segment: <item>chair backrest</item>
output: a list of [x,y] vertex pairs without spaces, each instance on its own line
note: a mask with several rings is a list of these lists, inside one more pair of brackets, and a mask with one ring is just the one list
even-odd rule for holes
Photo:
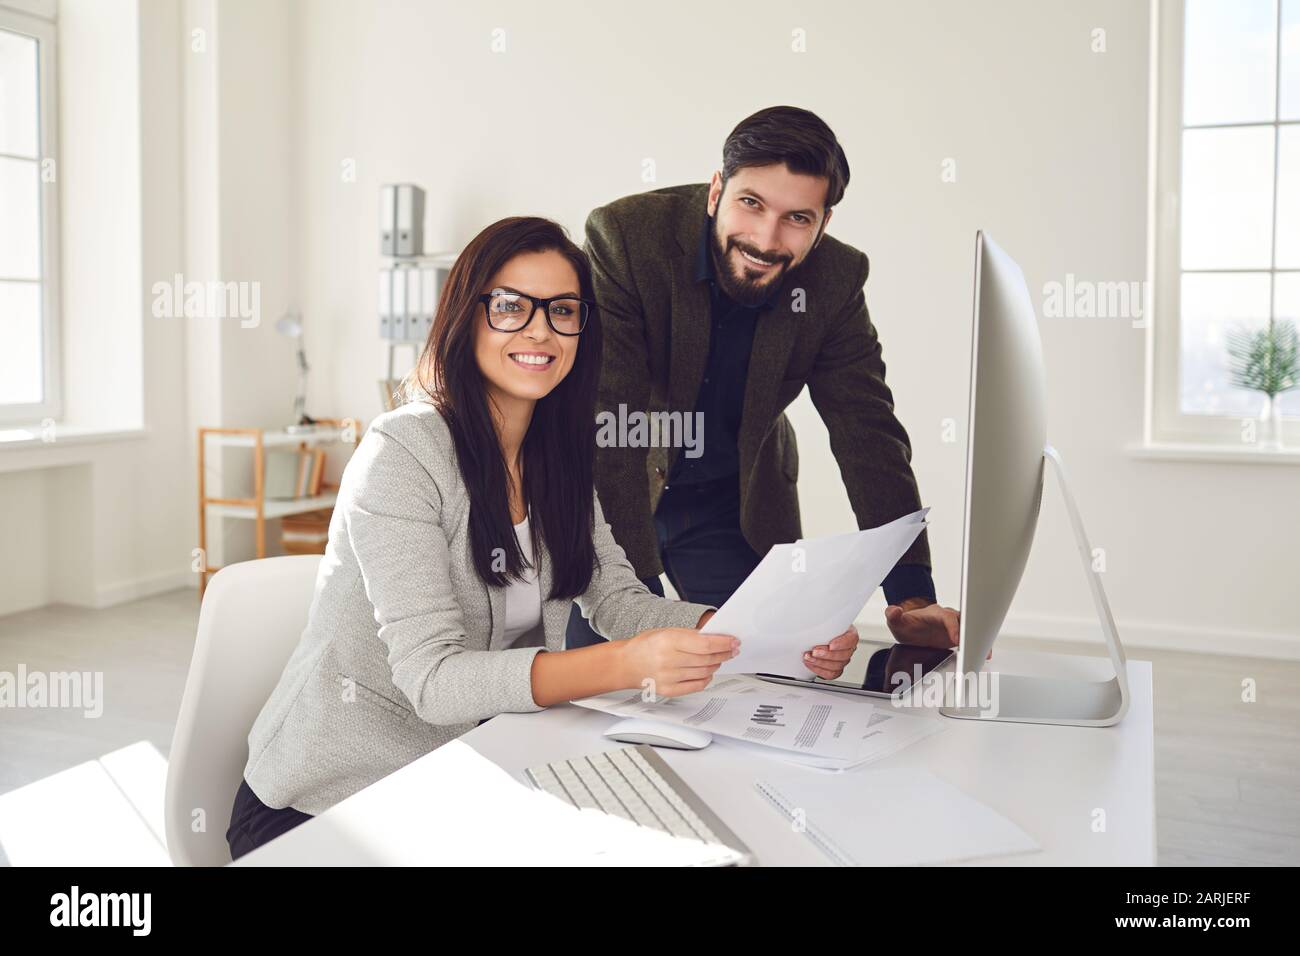
[[170,751],[165,802],[166,835],[169,854],[175,865],[210,866],[231,862],[225,835],[232,805],[248,757],[247,736],[306,626],[322,556],[304,554],[235,563],[213,574],[203,599],[194,651]]

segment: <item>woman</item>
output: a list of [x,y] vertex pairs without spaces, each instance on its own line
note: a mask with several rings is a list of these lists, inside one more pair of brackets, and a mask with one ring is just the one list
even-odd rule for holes
[[[492,224],[469,244],[450,272],[434,325],[413,377],[413,401],[374,420],[345,469],[306,630],[249,736],[250,754],[226,836],[236,858],[500,712],[534,712],[553,704],[625,688],[649,687],[670,697],[702,689],[740,644],[731,637],[698,633],[715,609],[656,597],[639,581],[605,523],[593,490],[594,415],[601,342],[588,262],[559,226],[545,219],[517,217]],[[563,651],[568,610],[574,599],[606,643]],[[823,655],[822,676],[837,676],[852,653],[852,646]]]

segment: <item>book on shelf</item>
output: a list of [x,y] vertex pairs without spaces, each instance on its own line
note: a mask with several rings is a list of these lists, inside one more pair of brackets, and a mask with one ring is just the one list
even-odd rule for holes
[[272,451],[267,454],[264,490],[266,499],[289,500],[319,495],[323,484],[325,451],[321,449],[301,449],[292,451]]

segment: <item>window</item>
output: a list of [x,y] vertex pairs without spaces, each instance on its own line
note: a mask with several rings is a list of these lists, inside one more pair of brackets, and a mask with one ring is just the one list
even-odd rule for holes
[[0,3],[0,423],[29,423],[60,415],[58,328],[57,209],[57,166],[55,153],[54,28],[51,21]]
[[[1150,434],[1155,440],[1242,442],[1244,421],[1260,416],[1266,400],[1262,394],[1232,386],[1228,369],[1227,336],[1231,330],[1262,329],[1287,319],[1300,327],[1300,0],[1162,0],[1157,13],[1155,164],[1153,271],[1156,295]],[[1300,389],[1283,394],[1282,407],[1288,443],[1300,440]]]

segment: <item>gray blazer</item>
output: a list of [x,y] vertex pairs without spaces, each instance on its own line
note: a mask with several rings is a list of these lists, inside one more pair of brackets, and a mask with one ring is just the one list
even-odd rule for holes
[[[488,649],[503,636],[505,590],[482,582],[473,565],[468,530],[469,496],[459,471],[451,434],[439,411],[419,401],[380,416],[370,426],[345,469],[306,627],[277,685],[251,729],[245,779],[265,805],[316,814],[499,713],[540,711],[531,694],[531,666],[537,652],[562,650],[571,601],[549,599],[551,573],[544,545],[538,556],[545,647]],[[595,630],[610,639],[625,639],[652,627],[694,627],[708,606],[659,599],[640,583],[610,531],[596,500],[594,538],[598,564],[588,589],[576,602]]]

